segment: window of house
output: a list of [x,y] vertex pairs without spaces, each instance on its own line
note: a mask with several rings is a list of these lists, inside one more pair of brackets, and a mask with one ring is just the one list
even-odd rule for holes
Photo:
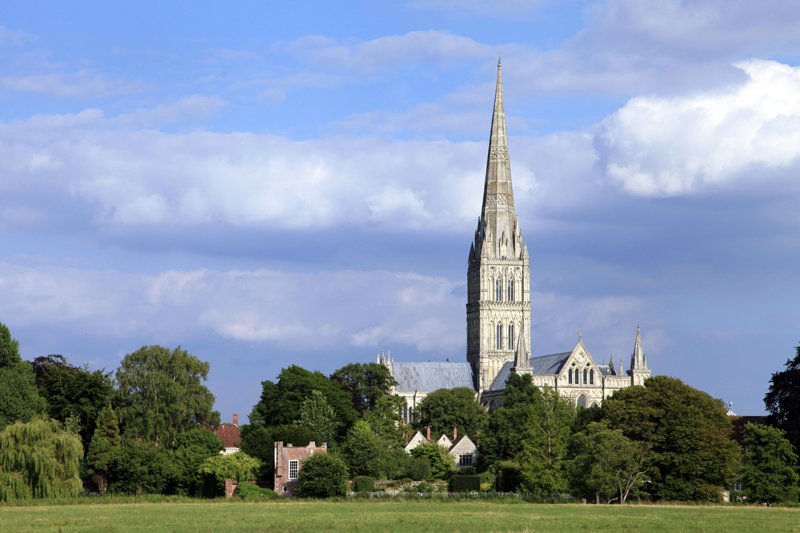
[[498,324],[496,328],[496,349],[501,351],[502,347],[502,325]]
[[297,460],[290,460],[289,463],[289,480],[293,480],[297,478],[297,476],[299,468],[299,461]]
[[473,458],[472,454],[461,454],[459,457],[459,466],[462,467],[468,466],[472,466],[473,462]]
[[594,384],[594,382],[593,369],[590,369],[589,372],[589,384]]
[[734,485],[734,489],[733,490],[738,492],[742,490],[742,487],[740,483],[738,483]]
[[509,324],[508,329],[508,349],[513,351],[514,347],[514,324]]

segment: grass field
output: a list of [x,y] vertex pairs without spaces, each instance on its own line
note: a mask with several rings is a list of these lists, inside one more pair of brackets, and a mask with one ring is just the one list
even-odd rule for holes
[[708,506],[620,506],[517,504],[482,502],[394,501],[311,502],[307,501],[251,503],[234,501],[230,502],[142,503],[72,505],[43,505],[22,507],[0,506],[0,531],[16,533],[30,531],[174,531],[183,532],[206,531],[347,532],[388,532],[395,533],[418,532],[614,532],[800,532],[800,509]]

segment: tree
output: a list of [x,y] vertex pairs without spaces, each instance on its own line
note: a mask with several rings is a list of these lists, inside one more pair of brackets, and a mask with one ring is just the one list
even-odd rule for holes
[[465,387],[451,389],[440,389],[429,394],[418,405],[416,426],[421,429],[430,426],[435,433],[450,433],[455,426],[464,434],[475,436],[483,426],[487,418],[487,414],[485,410],[476,400],[474,391]]
[[241,440],[240,449],[247,454],[260,460],[262,464],[259,474],[259,479],[271,478],[274,470],[274,442],[290,443],[297,447],[307,446],[312,441],[321,445],[322,440],[318,434],[304,426],[294,425],[285,425],[266,428],[260,425],[250,425],[241,426]]
[[334,410],[336,415],[337,435],[343,435],[359,417],[352,404],[352,394],[343,390],[338,382],[330,380],[320,372],[312,372],[295,365],[282,370],[276,383],[269,381],[262,382],[262,392],[259,403],[255,405],[249,417],[251,424],[260,424],[266,427],[271,426],[295,424],[300,418],[300,409],[303,402],[310,394],[312,390],[318,390],[324,395],[327,402]]
[[40,397],[35,385],[35,378],[31,364],[22,360],[18,352],[19,342],[13,339],[8,328],[0,322],[0,429],[16,421],[31,422],[36,416],[44,413],[46,406],[44,399]]
[[405,400],[398,395],[387,395],[377,399],[372,408],[364,413],[363,420],[368,423],[376,434],[387,441],[390,445],[402,447],[404,427],[401,423],[402,418],[400,413]]
[[798,457],[791,444],[785,437],[786,433],[778,428],[748,423],[744,429],[744,443],[747,451],[739,472],[745,494],[749,501],[769,502],[788,501],[798,501],[798,480],[797,463]]
[[574,415],[574,409],[571,402],[561,397],[560,393],[549,387],[544,387],[539,395],[532,395],[533,403],[528,409],[530,410],[522,444],[522,450],[518,456],[518,461],[521,466],[520,475],[522,487],[529,492],[547,495],[564,493],[567,488],[566,474],[564,461],[566,454],[571,425]]
[[586,430],[573,436],[572,451],[571,486],[579,492],[587,493],[595,497],[595,502],[599,504],[601,497],[610,502],[616,498],[624,505],[631,490],[642,485],[649,457],[649,451],[645,443],[633,441],[624,436],[621,430],[611,430],[603,423],[594,422],[589,424]]
[[201,382],[207,380],[210,364],[198,359],[179,347],[171,351],[160,346],[146,346],[125,357],[116,373],[119,421],[126,436],[154,441],[170,447],[179,433],[198,428],[219,425],[219,412],[212,411],[215,397]]
[[108,474],[110,492],[130,494],[138,493],[155,494],[161,494],[166,491],[170,482],[175,476],[170,458],[163,446],[153,441],[123,438],[120,446],[115,454],[111,469]]
[[453,456],[449,455],[445,448],[435,443],[425,443],[419,445],[411,451],[412,457],[419,459],[426,459],[430,465],[430,471],[431,479],[438,480],[442,479],[446,473],[455,469],[455,461]]
[[297,485],[298,492],[304,497],[325,498],[346,495],[348,474],[347,467],[342,459],[331,454],[325,453],[314,453],[302,462],[302,466],[298,472]]
[[730,439],[731,423],[724,410],[718,407],[709,395],[686,385],[677,379],[664,376],[656,376],[646,380],[644,386],[634,386],[619,390],[604,401],[602,409],[604,418],[612,429],[621,429],[625,436],[635,441],[646,443],[652,451],[647,490],[655,498],[670,500],[697,500],[720,501],[722,490],[732,483],[739,460],[739,446]]
[[98,487],[101,494],[107,492],[109,474],[121,443],[118,423],[114,410],[107,406],[100,414],[96,422],[96,427],[89,446],[86,459],[87,471],[90,475],[92,480]]
[[184,495],[197,495],[203,480],[203,475],[199,473],[200,468],[208,458],[217,456],[224,448],[224,444],[215,433],[205,429],[194,429],[176,436],[174,450],[170,458],[172,465],[171,471],[172,475],[167,490],[173,492]]
[[299,424],[308,428],[318,434],[322,438],[323,442],[332,442],[336,428],[335,413],[332,407],[327,402],[323,393],[317,390],[312,390],[310,395],[304,400],[301,406]]
[[83,486],[79,476],[79,464],[84,452],[78,434],[65,430],[58,421],[37,419],[29,423],[17,422],[0,431],[0,500],[6,500],[53,497],[58,498],[69,498],[77,496]]
[[199,469],[199,473],[203,475],[206,481],[204,491],[207,496],[216,496],[224,493],[224,483],[226,479],[232,479],[240,482],[255,481],[261,464],[259,460],[239,450],[239,452],[227,455],[216,455],[205,460]]
[[800,449],[800,345],[795,348],[795,359],[787,360],[784,370],[773,374],[770,383],[769,389],[764,398],[766,409],[769,413],[768,423],[785,431],[787,439],[796,449]]
[[90,371],[88,367],[80,368],[71,365],[64,356],[56,355],[35,358],[32,363],[40,396],[47,402],[47,412],[49,416],[62,422],[74,417],[79,420],[79,433],[86,449],[94,433],[98,416],[103,408],[108,405],[113,389],[111,374],[102,370]]
[[215,433],[206,429],[194,429],[177,435],[174,447],[176,450],[181,448],[196,447],[200,449],[205,453],[212,455],[217,454],[225,448],[224,444]]
[[379,399],[389,395],[390,388],[397,385],[388,367],[377,363],[356,363],[347,365],[334,372],[330,379],[340,382],[343,388],[351,392],[353,396],[353,406],[357,412],[363,416],[364,412],[376,409]]
[[383,478],[386,472],[385,468],[389,453],[387,443],[378,437],[367,423],[359,420],[350,430],[339,451],[346,464],[351,476],[369,476],[375,478]]

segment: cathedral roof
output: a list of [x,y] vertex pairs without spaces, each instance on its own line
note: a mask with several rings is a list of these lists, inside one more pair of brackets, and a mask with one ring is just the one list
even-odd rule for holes
[[[530,364],[533,368],[533,374],[537,375],[554,374],[558,374],[572,353],[572,352],[561,353],[529,358]],[[488,389],[492,391],[499,390],[504,390],[506,382],[514,365],[514,362],[506,362],[503,366],[490,387]]]
[[393,361],[391,366],[393,378],[399,383],[394,389],[398,392],[412,392],[416,391],[429,392],[444,388],[449,389],[459,387],[464,387],[474,390],[475,386],[472,368],[469,363],[443,362],[401,362]]

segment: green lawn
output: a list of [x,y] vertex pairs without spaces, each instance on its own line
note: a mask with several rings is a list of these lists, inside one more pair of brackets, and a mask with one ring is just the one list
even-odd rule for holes
[[330,531],[403,533],[408,532],[540,532],[722,532],[800,532],[800,509],[708,506],[618,506],[523,504],[506,504],[486,502],[399,501],[389,502],[360,501],[346,502],[322,502],[295,501],[262,503],[224,502],[95,504],[89,505],[47,505],[23,507],[0,506],[0,531],[17,533],[27,531],[225,531],[326,532]]

